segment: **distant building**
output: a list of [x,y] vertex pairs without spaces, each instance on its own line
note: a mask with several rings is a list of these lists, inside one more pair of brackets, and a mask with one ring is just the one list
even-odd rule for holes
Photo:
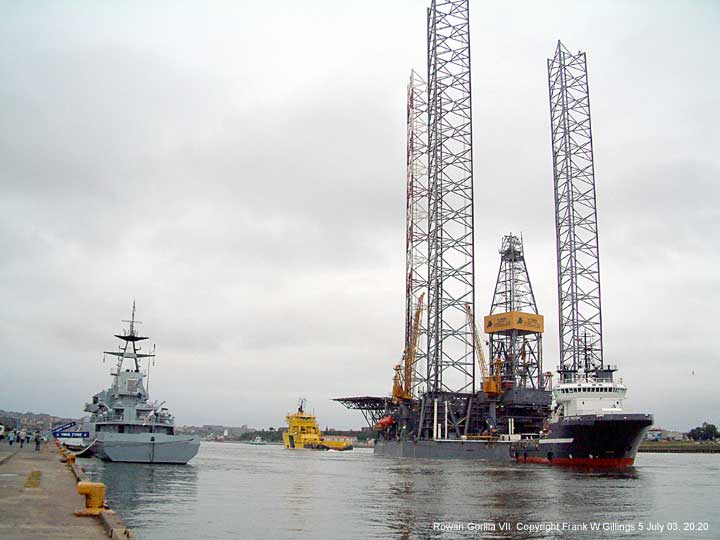
[[6,427],[11,429],[16,428],[23,428],[27,430],[33,430],[37,429],[42,431],[49,430],[51,427],[70,422],[75,420],[69,418],[53,416],[48,414],[27,412],[23,413],[11,411],[6,411],[0,410],[0,423]]
[[250,428],[246,425],[239,427],[231,427],[227,428],[228,432],[230,436],[238,437],[247,433],[255,432],[256,430],[254,428]]
[[5,426],[6,429],[12,429],[17,428],[18,424],[17,420],[13,418],[0,416],[0,424]]
[[683,432],[669,430],[661,428],[650,428],[646,434],[646,440],[651,441],[681,441],[687,438]]

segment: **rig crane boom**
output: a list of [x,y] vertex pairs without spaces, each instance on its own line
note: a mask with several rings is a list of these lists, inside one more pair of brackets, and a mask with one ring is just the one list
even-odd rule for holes
[[393,383],[393,400],[396,402],[412,399],[412,378],[419,337],[421,330],[420,326],[423,309],[424,293],[421,293],[413,319],[413,324],[410,337],[403,354],[403,366],[399,365],[395,365],[395,373]]
[[484,393],[490,397],[496,397],[503,393],[500,378],[500,369],[495,369],[495,374],[490,374],[484,354],[482,345],[472,311],[472,307],[468,302],[465,307],[468,323],[473,331],[473,336],[477,353],[479,366],[481,371],[482,381],[482,389]]

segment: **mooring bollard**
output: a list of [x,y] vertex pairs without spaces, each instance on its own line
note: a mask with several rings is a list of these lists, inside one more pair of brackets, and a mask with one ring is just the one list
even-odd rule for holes
[[85,496],[85,509],[74,513],[79,516],[99,516],[105,509],[105,483],[87,482],[78,482],[77,487],[78,493]]

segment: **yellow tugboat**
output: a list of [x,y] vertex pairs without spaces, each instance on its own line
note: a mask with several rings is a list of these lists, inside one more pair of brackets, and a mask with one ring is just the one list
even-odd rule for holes
[[333,436],[324,436],[318,426],[315,415],[309,414],[304,411],[305,403],[305,399],[300,399],[297,412],[288,414],[286,417],[288,424],[288,430],[283,433],[283,440],[286,448],[300,448],[324,450],[336,450],[341,451],[353,449],[351,437]]

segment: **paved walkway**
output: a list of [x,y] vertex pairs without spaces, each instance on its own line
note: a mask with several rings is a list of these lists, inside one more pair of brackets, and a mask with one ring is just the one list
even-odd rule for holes
[[34,443],[21,449],[17,445],[9,446],[6,441],[0,441],[0,537],[4,540],[50,540],[63,539],[96,540],[108,538],[99,520],[94,518],[76,517],[72,512],[84,508],[84,497],[78,495],[74,476],[64,463],[59,462],[60,456],[53,444],[44,445],[40,452],[34,452]]

